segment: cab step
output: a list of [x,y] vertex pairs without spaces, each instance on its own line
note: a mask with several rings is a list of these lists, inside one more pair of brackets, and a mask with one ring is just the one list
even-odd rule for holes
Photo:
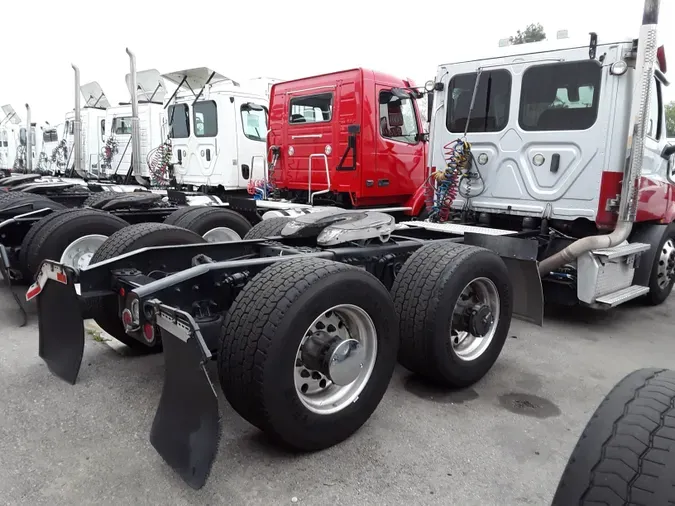
[[596,249],[592,251],[594,255],[603,259],[604,260],[612,260],[643,252],[650,249],[650,244],[644,243],[639,243],[627,243],[616,246],[616,247]]
[[633,285],[612,293],[596,298],[596,303],[609,307],[614,307],[646,294],[649,292],[649,287],[637,285]]
[[414,227],[421,228],[432,231],[456,235],[463,235],[466,233],[472,233],[490,235],[496,236],[501,235],[511,235],[517,233],[513,231],[485,227],[465,225],[453,223],[435,223],[424,221],[405,221],[398,224],[400,228],[409,227]]

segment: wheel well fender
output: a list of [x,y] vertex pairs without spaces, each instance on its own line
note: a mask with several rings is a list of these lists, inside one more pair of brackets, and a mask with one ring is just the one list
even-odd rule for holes
[[635,224],[629,239],[632,242],[646,243],[651,245],[650,249],[642,253],[634,275],[633,284],[644,286],[649,284],[653,263],[657,253],[656,249],[664,235],[669,231],[675,229],[675,221],[669,224],[649,223],[639,223]]

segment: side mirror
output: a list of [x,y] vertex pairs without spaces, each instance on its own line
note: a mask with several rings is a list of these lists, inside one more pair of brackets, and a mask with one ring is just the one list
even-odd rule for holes
[[418,142],[428,142],[429,140],[429,133],[423,132],[416,134],[415,140]]
[[668,160],[675,154],[675,144],[667,144],[664,148],[661,154],[661,155],[663,159]]

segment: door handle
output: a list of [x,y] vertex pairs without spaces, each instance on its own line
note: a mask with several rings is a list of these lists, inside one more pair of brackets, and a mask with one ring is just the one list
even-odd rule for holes
[[560,162],[560,154],[556,153],[552,155],[550,168],[550,172],[555,173],[559,170]]
[[211,153],[210,148],[207,148],[206,151],[206,159],[207,161],[211,161]]
[[250,175],[250,169],[248,165],[246,164],[242,164],[241,169],[242,177],[247,180],[249,179]]

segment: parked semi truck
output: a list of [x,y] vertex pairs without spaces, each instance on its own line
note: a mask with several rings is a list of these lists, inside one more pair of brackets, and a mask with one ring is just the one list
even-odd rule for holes
[[[84,346],[83,318],[92,318],[115,339],[142,352],[165,352],[165,382],[149,438],[154,447],[192,488],[204,485],[216,453],[221,428],[217,396],[205,364],[217,359],[218,379],[227,400],[240,415],[284,445],[304,450],[321,450],[346,439],[367,421],[383,397],[397,359],[404,367],[447,387],[465,387],[481,379],[496,361],[505,343],[512,316],[543,324],[543,284],[561,283],[584,303],[606,308],[643,295],[652,303],[661,303],[673,287],[668,241],[672,239],[670,200],[660,200],[659,191],[669,193],[674,148],[662,142],[663,109],[649,107],[666,81],[664,52],[657,49],[658,0],[646,0],[638,39],[600,43],[594,35],[581,47],[535,52],[523,47],[517,55],[440,67],[434,83],[429,151],[432,170],[422,169],[421,187],[427,218],[396,223],[392,214],[360,208],[336,208],[294,217],[271,217],[256,224],[241,241],[211,242],[184,228],[158,223],[130,225],[106,238],[85,268],[44,260],[25,298],[38,300],[39,352],[52,373],[74,384],[78,376]],[[359,171],[358,151],[381,137],[393,139],[386,149],[418,145],[425,137],[416,137],[401,102],[420,92],[409,87],[392,85],[377,91],[378,107],[358,115],[360,94],[353,93],[353,114],[342,104],[333,111],[324,98],[292,103],[295,95],[271,112],[298,129],[285,140],[274,136],[277,159],[269,179],[279,191],[295,191],[286,181],[304,177],[309,201],[321,189],[308,182],[315,172],[292,161],[299,140],[303,161],[314,154],[327,158],[328,176],[322,181],[329,197],[345,191],[327,180],[336,172]],[[585,142],[603,113],[609,115],[602,149]],[[370,165],[360,168],[377,183],[404,171]],[[330,84],[303,94],[335,96],[337,86]],[[590,107],[574,107],[590,88],[594,97]],[[640,210],[641,203],[660,202],[660,214]],[[323,132],[307,128],[308,118],[318,119]],[[539,86],[526,85],[534,74]],[[550,106],[566,99],[568,107]]]

